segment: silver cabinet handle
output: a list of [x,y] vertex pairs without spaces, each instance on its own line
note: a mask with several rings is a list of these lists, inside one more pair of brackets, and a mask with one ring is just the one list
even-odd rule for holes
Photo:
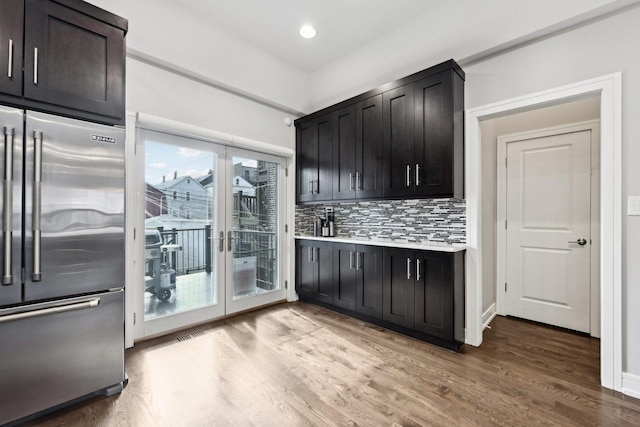
[[314,183],[314,191],[317,195],[319,192],[319,180],[315,180]]
[[308,192],[309,194],[313,194],[313,180],[309,180],[308,183]]
[[34,76],[33,74],[34,84],[37,85],[38,83],[38,49],[36,46],[34,49]]
[[411,180],[410,182],[411,174],[410,165],[407,165],[406,168],[406,187],[410,187],[411,185]]
[[13,60],[13,40],[9,38],[8,53],[8,78],[10,79],[12,78]]
[[568,241],[568,243],[574,243],[578,244],[582,246],[586,245],[587,242],[586,239],[582,238],[580,238],[575,241]]
[[420,185],[420,165],[418,164],[416,164],[415,171],[415,185],[418,186]]
[[232,242],[234,238],[233,237],[233,231],[228,231],[227,239],[228,249],[230,252],[233,250],[233,246]]
[[219,252],[224,252],[224,239],[225,239],[224,235],[224,231],[220,231],[219,234]]
[[420,267],[421,262],[420,259],[416,259],[416,280],[419,281],[421,280]]
[[412,277],[411,269],[411,265],[412,261],[411,258],[407,258],[407,279],[411,279]]
[[360,270],[361,268],[361,266],[360,257],[362,253],[358,252],[356,252],[356,270]]
[[2,285],[12,285],[12,233],[13,227],[12,223],[13,199],[13,160],[14,138],[15,131],[14,128],[4,127],[5,147],[4,146],[5,158],[5,170],[3,194],[4,213],[3,218],[3,248],[4,252],[3,267]]
[[314,247],[313,250],[313,254],[314,254],[313,258],[313,262],[317,263],[318,261],[319,263],[319,249],[318,247]]
[[361,178],[361,174],[358,172],[356,172],[356,190],[363,190],[362,185]]
[[354,252],[352,251],[350,251],[350,269],[354,269]]
[[66,312],[88,308],[94,308],[99,306],[100,302],[100,298],[93,298],[93,299],[86,301],[70,304],[62,305],[36,310],[21,312],[4,316],[0,316],[0,323],[20,320],[52,314],[56,314]]
[[354,176],[353,173],[349,173],[349,179],[350,187],[350,191],[354,191],[355,190],[354,185],[354,179],[353,181]]
[[36,282],[41,281],[41,193],[42,171],[42,147],[43,133],[38,131],[34,131],[34,170],[33,195],[32,230],[33,228],[33,264],[32,281]]
[[308,249],[308,261],[309,263],[313,263],[313,248],[309,246]]

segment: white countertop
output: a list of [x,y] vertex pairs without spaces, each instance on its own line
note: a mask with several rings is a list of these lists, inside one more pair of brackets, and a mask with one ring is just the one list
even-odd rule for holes
[[363,238],[337,237],[319,237],[303,235],[296,235],[294,239],[305,240],[310,240],[331,242],[377,246],[401,248],[424,250],[447,252],[457,252],[466,250],[467,246],[464,244],[452,244],[437,242],[412,242],[404,240],[394,240],[372,239]]

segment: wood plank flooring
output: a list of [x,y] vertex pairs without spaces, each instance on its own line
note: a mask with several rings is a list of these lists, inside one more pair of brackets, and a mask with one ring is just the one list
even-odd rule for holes
[[129,384],[121,394],[110,398],[97,398],[31,422],[30,426],[427,426],[527,426],[531,425],[590,426],[640,425],[640,401],[599,387],[599,340],[548,327],[508,318],[497,318],[486,332],[483,347],[476,348],[468,346],[459,354],[305,303],[293,303],[275,306],[138,344],[126,353]]

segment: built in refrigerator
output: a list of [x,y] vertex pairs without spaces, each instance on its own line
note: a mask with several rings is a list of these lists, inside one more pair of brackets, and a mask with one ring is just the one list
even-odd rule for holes
[[0,426],[96,394],[110,395],[121,391],[125,380],[124,364],[124,130],[120,128],[0,106],[0,128],[4,142],[0,148],[2,186],[2,282],[0,286]]

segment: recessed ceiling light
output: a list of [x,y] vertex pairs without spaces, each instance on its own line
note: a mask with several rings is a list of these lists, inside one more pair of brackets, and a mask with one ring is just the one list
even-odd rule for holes
[[300,28],[299,33],[303,38],[310,39],[315,37],[317,33],[314,27],[313,27],[309,25],[305,25]]

